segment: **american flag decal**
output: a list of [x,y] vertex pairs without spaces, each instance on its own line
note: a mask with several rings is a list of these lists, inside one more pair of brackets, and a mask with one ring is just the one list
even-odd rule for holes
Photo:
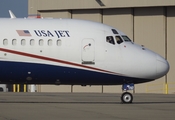
[[27,30],[16,30],[16,32],[17,32],[19,36],[31,36],[30,32]]

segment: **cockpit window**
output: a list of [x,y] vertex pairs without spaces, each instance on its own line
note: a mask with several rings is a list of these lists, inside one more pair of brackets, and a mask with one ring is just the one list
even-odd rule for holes
[[113,44],[115,44],[114,40],[112,36],[107,36],[106,38],[106,42]]
[[125,40],[123,41],[130,42],[132,41],[126,36],[123,36],[121,37]]
[[118,43],[119,44],[123,42],[122,38],[119,36],[115,36],[117,44]]
[[111,29],[113,33],[114,34],[118,34],[117,30],[113,29]]

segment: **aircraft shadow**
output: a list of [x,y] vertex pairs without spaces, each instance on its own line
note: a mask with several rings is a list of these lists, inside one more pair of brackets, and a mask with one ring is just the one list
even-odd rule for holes
[[[48,104],[124,104],[120,102],[59,102],[45,101],[0,101],[0,103],[22,103],[20,104],[26,103],[33,104],[37,103]],[[134,102],[130,105],[136,104],[140,105],[138,104],[175,104],[175,101],[171,102],[173,101],[167,102],[154,102],[156,101],[152,102],[151,101],[149,102]]]

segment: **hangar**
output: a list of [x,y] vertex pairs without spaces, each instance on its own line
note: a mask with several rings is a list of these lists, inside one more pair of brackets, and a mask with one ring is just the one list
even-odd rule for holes
[[[174,82],[175,74],[174,75],[175,67],[175,59],[174,55],[175,37],[175,0],[169,0],[168,1],[162,0],[102,0],[43,0],[28,0],[28,11],[29,15],[35,14],[40,14],[44,18],[60,18],[81,19],[94,21],[99,22],[115,27],[120,30],[127,34],[135,43],[142,45],[158,53],[164,57],[169,61],[170,65],[170,70],[168,74],[158,80],[149,83],[139,84],[135,86],[135,93],[175,93],[175,80]],[[67,86],[41,85],[37,85],[37,91],[40,92],[87,92],[108,93],[112,93],[121,92],[121,86],[88,86],[84,87],[80,86]]]

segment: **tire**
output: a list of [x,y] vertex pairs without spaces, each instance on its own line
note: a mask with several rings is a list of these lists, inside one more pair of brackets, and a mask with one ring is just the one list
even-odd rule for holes
[[3,88],[0,87],[0,92],[3,92]]
[[124,92],[121,97],[121,102],[124,103],[132,103],[133,99],[133,98],[132,94],[128,92]]

